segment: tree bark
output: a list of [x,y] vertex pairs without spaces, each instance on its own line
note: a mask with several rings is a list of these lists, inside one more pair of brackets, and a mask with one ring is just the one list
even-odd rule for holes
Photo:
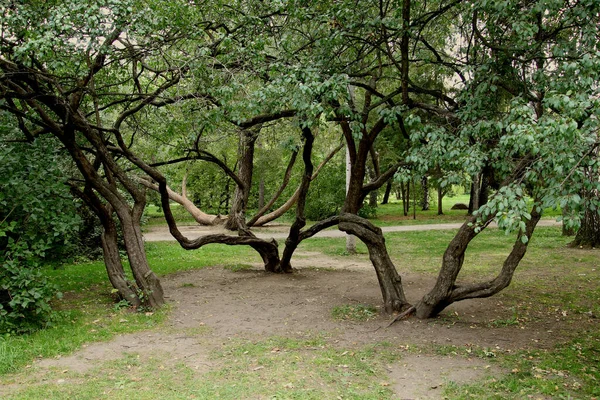
[[473,181],[471,185],[470,196],[469,202],[468,215],[473,215],[473,212],[477,210],[480,206],[479,202],[480,196],[480,174],[478,174],[473,177]]
[[438,210],[437,215],[443,215],[443,201],[444,193],[443,189],[440,184],[438,184],[437,191],[437,208]]
[[423,193],[422,194],[422,200],[421,205],[422,211],[426,211],[430,209],[429,189],[428,178],[427,176],[423,176],[421,180],[421,185]]
[[[348,146],[346,149],[346,155],[345,159],[346,165],[345,164],[346,170],[346,195],[348,198],[348,193],[352,176],[352,165],[350,153],[350,149]],[[348,234],[346,237],[346,252],[349,254],[356,254],[356,239],[354,235]]]
[[141,301],[134,288],[131,287],[125,275],[119,252],[117,230],[114,221],[103,221],[103,231],[101,238],[104,260],[109,280],[114,288],[118,291],[120,298],[125,300],[135,307],[141,306]]
[[80,198],[98,217],[103,227],[103,232],[101,236],[101,244],[103,252],[103,257],[109,280],[114,288],[117,290],[120,298],[125,300],[135,307],[142,305],[142,301],[138,295],[138,290],[133,282],[128,281],[126,277],[120,255],[118,243],[118,234],[117,227],[112,215],[112,206],[103,204],[88,184],[82,191],[77,186],[71,185],[71,193]]
[[583,247],[594,248],[600,245],[600,214],[598,210],[590,210],[589,207],[585,207],[583,217],[581,221],[581,225],[577,232],[574,241],[569,245],[573,247]]
[[370,259],[375,269],[383,298],[385,311],[389,313],[403,311],[411,306],[407,301],[404,293],[401,279],[396,269],[389,256],[385,245],[385,241],[381,229],[373,225],[367,220],[353,214],[343,213],[340,216],[339,229],[345,232],[353,234],[362,240],[367,246],[369,253]]
[[[440,271],[434,288],[422,298],[416,306],[416,317],[421,318],[430,318],[436,316],[449,305],[454,302],[466,299],[488,297],[494,295],[509,285],[514,273],[525,253],[529,242],[523,243],[521,232],[517,237],[512,250],[505,260],[502,269],[496,278],[485,282],[461,286],[455,283],[462,268],[466,250],[469,244],[479,233],[476,229],[475,218],[471,217],[468,221],[464,223],[448,246],[442,260],[442,267]],[[541,217],[534,206],[531,215],[531,219],[526,222],[526,228],[524,233],[530,240]],[[492,221],[492,215],[483,225],[482,230]]]
[[[374,190],[369,193],[369,206],[373,208],[376,208],[378,204],[378,190]],[[371,169],[370,172],[370,178],[373,182],[377,177]]]
[[292,272],[292,267],[290,263],[293,254],[301,241],[300,236],[301,230],[306,224],[306,219],[304,213],[307,195],[309,189],[314,168],[311,159],[312,149],[314,141],[314,136],[309,128],[303,128],[303,137],[305,141],[302,158],[305,166],[296,207],[296,217],[294,222],[291,227],[286,241],[279,268],[283,272]]
[[255,145],[260,128],[244,129],[240,131],[239,145],[238,150],[238,171],[237,175],[244,186],[237,185],[234,194],[233,200],[228,218],[225,224],[225,228],[229,230],[236,230],[246,228],[245,214],[252,182],[254,155]]
[[403,210],[403,214],[405,217],[409,215],[408,214],[410,209],[410,184],[405,185],[403,181],[400,184],[400,189],[402,202]]
[[265,182],[263,177],[261,177],[259,183],[258,203],[258,208],[259,210],[263,208],[265,204]]
[[[170,199],[183,206],[186,211],[193,217],[195,221],[202,225],[210,226],[217,225],[223,222],[220,216],[207,214],[198,208],[187,196],[178,194],[169,187],[167,185],[167,191]],[[155,191],[159,191],[157,184],[151,182],[145,178],[140,178],[140,183],[146,187]]]
[[386,186],[383,199],[381,204],[384,205],[384,204],[388,204],[390,195],[392,190],[393,180],[393,178],[390,178],[387,183]]

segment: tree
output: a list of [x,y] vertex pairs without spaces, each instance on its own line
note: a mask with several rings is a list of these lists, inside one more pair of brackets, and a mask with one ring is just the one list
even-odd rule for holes
[[[423,3],[410,2],[326,1],[316,3],[239,1],[207,6],[182,1],[118,2],[107,0],[91,8],[74,0],[61,4],[35,4],[3,9],[0,67],[0,108],[10,114],[27,140],[46,135],[58,138],[81,174],[72,189],[97,213],[104,227],[105,258],[111,279],[123,297],[139,304],[160,305],[163,300],[159,281],[147,265],[139,225],[146,198],[138,175],[156,185],[171,233],[186,250],[212,243],[252,246],[262,257],[267,271],[291,272],[291,257],[301,241],[332,225],[365,241],[377,275],[387,311],[414,312],[420,318],[432,317],[457,300],[495,295],[509,284],[544,208],[564,202],[574,207],[583,188],[596,190],[598,182],[584,178],[583,169],[596,166],[592,151],[597,145],[598,78],[597,35],[594,18],[599,5],[553,1],[518,3],[439,1]],[[401,165],[419,176],[441,173],[441,185],[475,176],[478,207],[448,245],[435,287],[413,306],[406,298],[400,277],[387,252],[382,231],[357,215],[366,197],[389,180]],[[245,215],[252,191],[255,144],[266,125],[278,126],[291,119],[290,137],[302,145],[303,172],[296,199],[296,216],[280,260],[276,242],[258,239],[247,227]],[[168,166],[199,159],[217,165],[236,187],[229,222],[239,235],[211,235],[192,241],[181,235],[170,208]],[[306,228],[305,210],[314,173],[313,153],[320,129],[335,130],[343,137],[350,161],[350,183],[339,214]],[[495,279],[469,285],[458,282],[468,245],[493,220],[516,235],[515,245]],[[238,139],[237,164],[215,155],[205,134]],[[120,224],[135,282],[127,282],[116,250],[114,231]],[[383,165],[384,149],[389,142],[396,144]],[[175,150],[150,152],[166,142]],[[570,149],[563,155],[555,153],[560,146]],[[527,208],[526,196],[533,199],[533,208]]]

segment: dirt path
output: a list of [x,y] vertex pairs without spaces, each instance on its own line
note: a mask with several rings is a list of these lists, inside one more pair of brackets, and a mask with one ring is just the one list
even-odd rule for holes
[[[403,225],[382,227],[382,232],[407,232],[437,230],[452,230],[460,228],[461,223],[445,223],[443,224]],[[204,235],[216,233],[223,234],[231,234],[231,232],[226,230],[222,227],[209,227],[197,225],[190,226],[180,226],[181,232],[191,240]],[[280,224],[274,224],[258,228],[254,228],[253,231],[258,237],[266,239],[270,238],[279,239],[286,239],[288,226]],[[144,233],[145,240],[150,242],[159,241],[174,241],[167,227],[161,225],[148,228],[148,231]],[[323,237],[336,238],[345,237],[346,234],[336,229],[329,229],[317,233],[314,237]],[[542,219],[537,226],[561,226],[561,223],[551,219]]]
[[[555,341],[554,333],[570,327],[552,317],[533,319],[530,323],[507,326],[494,326],[491,321],[509,317],[511,312],[503,303],[502,294],[492,299],[479,299],[453,304],[440,318],[427,321],[411,319],[386,328],[389,317],[381,314],[366,322],[333,320],[331,310],[336,306],[363,304],[378,305],[382,301],[375,275],[366,257],[340,258],[325,256],[319,253],[298,252],[295,261],[296,273],[288,275],[266,274],[257,263],[250,269],[234,272],[219,266],[176,274],[163,278],[163,285],[173,310],[165,328],[121,336],[111,342],[88,345],[72,355],[56,359],[46,359],[36,362],[34,372],[40,378],[50,371],[72,371],[81,375],[133,353],[142,358],[158,358],[160,364],[166,366],[182,363],[198,373],[206,373],[219,366],[210,354],[222,348],[227,342],[244,341],[257,341],[274,337],[306,338],[317,335],[336,348],[353,349],[384,342],[407,351],[401,360],[385,366],[388,381],[396,394],[394,399],[438,399],[445,382],[467,383],[491,375],[505,374],[484,359],[435,355],[432,349],[442,346],[454,345],[462,348],[485,349],[491,353],[510,352],[525,348],[549,348]],[[406,273],[403,277],[409,299],[416,299],[432,284],[430,276]],[[4,394],[10,393],[11,388],[7,387]]]

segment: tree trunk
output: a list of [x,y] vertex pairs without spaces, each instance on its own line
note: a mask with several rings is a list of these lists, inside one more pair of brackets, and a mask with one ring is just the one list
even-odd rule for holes
[[473,177],[473,181],[471,185],[470,197],[469,202],[468,215],[472,215],[474,211],[476,211],[480,206],[479,202],[480,196],[480,174],[478,174]]
[[303,128],[303,137],[305,141],[302,158],[305,166],[296,208],[296,218],[290,229],[284,250],[282,256],[279,269],[283,272],[292,272],[291,259],[293,254],[301,241],[300,234],[302,229],[306,223],[304,212],[307,196],[310,185],[313,172],[313,165],[311,159],[312,149],[314,141],[314,136],[309,128]]
[[422,211],[426,211],[429,210],[430,206],[429,191],[428,178],[427,176],[423,176],[421,180],[421,185],[423,193],[422,196],[423,194],[421,205]]
[[598,210],[591,211],[589,207],[585,207],[584,213],[579,230],[578,230],[574,240],[570,245],[573,247],[583,247],[594,248],[600,245],[600,214]]
[[385,244],[385,240],[381,229],[373,225],[368,221],[355,215],[345,213],[340,215],[339,229],[345,232],[353,234],[362,240],[367,246],[371,261],[375,269],[383,298],[385,311],[389,313],[396,312],[401,312],[410,307],[405,296],[401,280],[394,265],[389,257]]
[[235,192],[228,219],[225,224],[225,229],[232,230],[244,229],[246,225],[245,216],[246,208],[252,183],[252,179],[254,156],[255,145],[258,135],[259,129],[245,129],[240,131],[240,135],[238,151],[239,170],[237,174],[244,186],[237,185]]
[[[378,190],[372,190],[369,194],[369,207],[374,208],[376,208],[378,204]],[[371,168],[369,168],[369,177],[371,181],[377,180],[377,176],[375,170]]]
[[381,204],[388,204],[390,195],[392,190],[393,180],[393,178],[391,178],[387,183],[383,199]]
[[[348,198],[348,192],[350,187],[350,183],[352,178],[352,166],[349,147],[346,147],[346,195]],[[356,239],[353,235],[349,234],[346,237],[346,252],[349,254],[356,254]]]
[[164,293],[158,277],[150,268],[147,259],[139,219],[128,216],[124,218],[120,217],[124,240],[127,254],[131,269],[138,288],[143,292],[142,303],[153,308],[161,307],[164,303]]
[[468,215],[472,215],[474,211],[475,211],[488,202],[490,186],[490,172],[488,168],[484,168],[484,171],[477,175],[473,177],[473,182],[471,188]]
[[438,210],[437,215],[443,215],[443,202],[444,192],[442,187],[440,186],[442,185],[438,185],[437,192],[437,198],[438,202],[437,207]]
[[401,182],[400,185],[401,196],[402,200],[403,210],[403,214],[405,217],[409,215],[408,214],[410,209],[410,184],[404,184],[404,182]]
[[118,292],[120,298],[125,300],[135,307],[141,306],[141,301],[133,287],[129,284],[125,275],[119,252],[117,231],[115,223],[111,219],[102,221],[103,227],[103,232],[101,238],[105,266],[107,271],[108,277],[112,285]]
[[[530,240],[541,215],[536,210],[535,205],[531,213],[531,219],[526,222],[526,228],[524,232],[518,234],[510,254],[506,258],[501,271],[494,279],[481,283],[462,285],[458,285],[456,281],[464,262],[465,253],[469,244],[478,234],[475,223],[476,219],[472,217],[463,224],[447,248],[442,261],[442,267],[440,271],[434,288],[422,298],[416,306],[416,317],[421,318],[430,318],[436,316],[449,305],[454,302],[466,299],[489,297],[501,291],[509,285],[514,273],[525,253],[529,242],[523,243],[522,237],[524,233]],[[482,230],[492,221],[492,215],[483,225]]]
[[259,210],[263,208],[265,204],[265,184],[264,179],[265,178],[261,177],[259,183],[259,189],[258,204],[258,208]]

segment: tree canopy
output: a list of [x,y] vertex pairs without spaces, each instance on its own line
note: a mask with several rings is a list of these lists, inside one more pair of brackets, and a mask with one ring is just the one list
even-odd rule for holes
[[[494,295],[509,284],[545,207],[563,206],[577,219],[584,208],[597,213],[598,163],[599,57],[598,1],[425,1],[248,1],[199,3],[186,1],[71,1],[13,3],[0,6],[0,109],[26,142],[50,135],[64,148],[79,172],[68,177],[71,189],[98,215],[104,228],[103,247],[109,278],[120,294],[134,305],[160,306],[164,301],[160,283],[146,262],[140,225],[147,194],[139,179],[158,190],[170,231],[182,246],[191,250],[213,242],[251,246],[261,254],[267,271],[291,271],[290,259],[299,242],[334,224],[367,243],[388,311],[416,312],[417,317],[432,317],[454,301]],[[435,175],[442,186],[462,181],[472,184],[475,215],[465,223],[448,246],[435,287],[414,305],[405,299],[400,277],[387,253],[381,231],[357,215],[367,195],[393,177],[400,167],[422,176]],[[290,171],[302,145],[303,171],[297,166],[296,217],[281,259],[276,242],[259,239],[248,228],[246,213],[255,180],[256,146],[270,146],[266,132],[276,132],[276,139],[289,153]],[[211,162],[212,174],[235,188],[226,224],[239,235],[210,235],[191,242],[180,232],[170,209],[168,182],[184,180],[180,163]],[[319,149],[319,158],[328,160],[334,136],[342,137],[350,158],[351,178],[340,213],[305,229],[305,209],[315,171],[313,147]],[[515,246],[496,277],[479,283],[457,283],[468,245],[492,220],[516,235]],[[135,282],[127,281],[116,245],[117,227],[122,231]],[[285,187],[290,174],[278,173]],[[200,165],[194,174],[206,174]],[[284,162],[272,169],[285,170]]]

